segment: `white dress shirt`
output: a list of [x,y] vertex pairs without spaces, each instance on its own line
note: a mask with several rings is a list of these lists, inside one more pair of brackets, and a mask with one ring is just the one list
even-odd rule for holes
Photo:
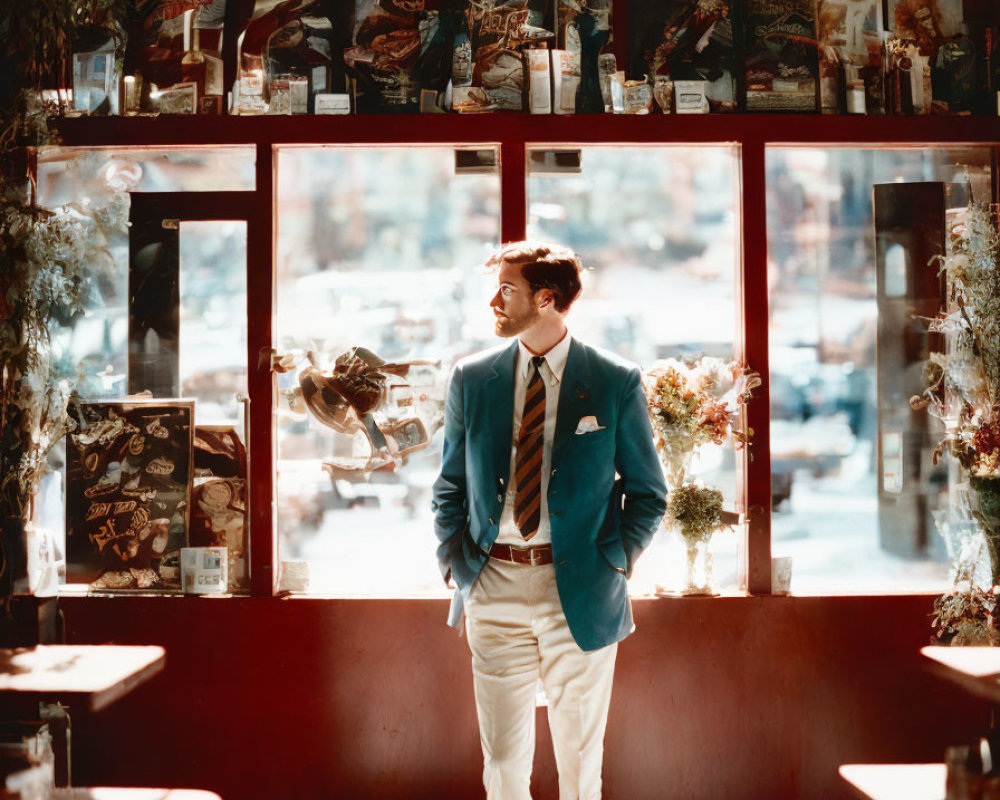
[[510,478],[499,525],[499,534],[495,542],[522,547],[551,543],[550,523],[547,502],[547,493],[551,467],[552,446],[555,432],[560,386],[570,347],[571,337],[567,332],[561,340],[544,355],[545,361],[540,369],[545,391],[545,412],[542,455],[540,496],[540,521],[536,534],[527,540],[523,537],[514,520],[514,508],[516,489],[514,482],[517,440],[520,432],[526,389],[532,368],[530,363],[534,355],[519,339],[517,362],[515,368],[513,426],[509,472]]

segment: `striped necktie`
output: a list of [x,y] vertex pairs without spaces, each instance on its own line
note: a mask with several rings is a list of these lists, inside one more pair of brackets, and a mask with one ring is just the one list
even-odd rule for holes
[[545,357],[535,355],[532,359],[534,370],[527,385],[521,424],[516,448],[515,467],[515,494],[514,521],[526,541],[536,534],[540,523],[541,475],[542,451],[543,450],[546,397],[545,387],[540,372]]

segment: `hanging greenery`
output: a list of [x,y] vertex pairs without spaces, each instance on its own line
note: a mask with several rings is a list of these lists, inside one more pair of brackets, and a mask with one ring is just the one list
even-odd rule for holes
[[31,171],[31,148],[57,141],[48,119],[55,109],[43,106],[42,89],[64,89],[72,83],[71,65],[73,45],[89,31],[119,32],[131,4],[125,0],[49,0],[27,3],[6,2],[0,5],[0,160],[0,416],[0,607],[8,613],[22,564],[15,564],[14,553],[24,555],[23,526],[44,471],[49,450],[71,426],[65,410],[75,383],[75,365],[61,362],[53,350],[53,335],[61,326],[70,325],[82,312],[90,284],[87,278],[88,265],[105,261],[112,230],[126,225],[127,203],[124,197],[99,210],[80,204],[52,211],[37,207]]
[[28,3],[8,2],[0,4],[0,98],[0,154],[5,162],[5,177],[10,181],[10,164],[20,165],[21,148],[51,143],[55,135],[49,125],[49,115],[54,109],[43,107],[41,96],[42,89],[65,89],[72,85],[72,50],[79,37],[89,30],[104,29],[111,34],[122,29],[132,4],[126,0],[48,0]]

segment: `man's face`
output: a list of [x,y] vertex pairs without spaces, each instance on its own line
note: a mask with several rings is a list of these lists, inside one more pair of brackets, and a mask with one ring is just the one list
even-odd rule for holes
[[502,262],[497,275],[498,289],[490,303],[496,317],[495,328],[497,335],[506,338],[516,336],[533,326],[541,318],[529,285],[521,273],[521,265]]

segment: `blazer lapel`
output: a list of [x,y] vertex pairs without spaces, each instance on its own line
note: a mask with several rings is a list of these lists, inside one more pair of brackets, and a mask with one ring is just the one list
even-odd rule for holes
[[508,476],[512,439],[514,399],[514,375],[518,345],[516,339],[511,345],[499,353],[492,365],[492,373],[484,382],[482,388],[484,403],[488,411],[494,471],[495,476],[506,484]]
[[552,452],[552,464],[553,468],[558,464],[563,451],[573,435],[580,417],[585,415],[590,406],[589,363],[585,347],[573,338],[571,343],[560,387],[555,431]]

